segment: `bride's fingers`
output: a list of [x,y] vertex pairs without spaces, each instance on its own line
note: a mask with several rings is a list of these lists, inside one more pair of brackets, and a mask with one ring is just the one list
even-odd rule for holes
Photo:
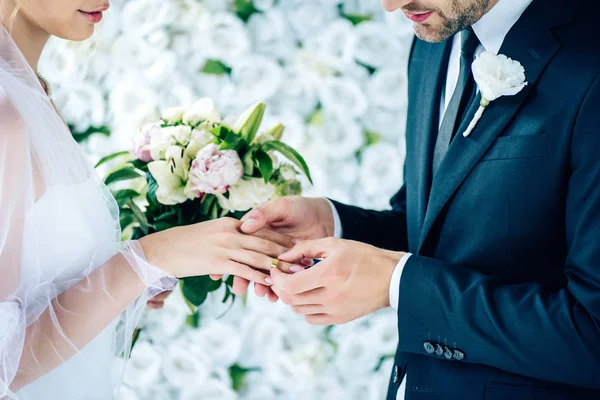
[[[263,271],[269,271],[274,268],[273,263],[275,258],[261,253],[249,250],[234,250],[231,254],[231,259],[235,261]],[[281,271],[287,273],[295,273],[300,271],[306,267],[300,265],[287,263],[288,262],[278,261],[277,268]]]
[[263,254],[268,256],[272,258],[277,257],[283,253],[287,252],[289,249],[275,242],[265,239],[259,237],[251,236],[246,236],[240,235],[240,239],[239,246],[244,249],[249,250]]
[[256,283],[254,284],[254,288],[255,294],[259,297],[264,297],[268,293],[270,289],[266,286]]
[[[227,273],[234,275],[249,281],[260,283],[264,285],[271,286],[270,277],[262,272],[252,268],[247,265],[232,260],[227,266]],[[266,279],[269,278],[269,280]]]
[[233,282],[233,293],[238,296],[240,296],[246,293],[250,283],[251,282],[247,280],[238,276],[235,276]]
[[223,275],[215,274],[210,274],[209,276],[212,280],[217,281],[222,279]]
[[274,303],[276,303],[279,299],[279,298],[275,292],[270,288],[268,288],[268,292],[267,292],[269,300]]
[[292,248],[294,245],[293,241],[294,237],[289,235],[277,232],[267,228],[264,228],[259,231],[253,234],[253,235],[276,243],[288,249]]

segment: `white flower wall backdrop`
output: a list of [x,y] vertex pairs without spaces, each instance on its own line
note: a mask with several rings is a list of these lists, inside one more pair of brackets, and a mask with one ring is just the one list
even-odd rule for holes
[[[213,97],[218,108],[228,114],[236,114],[258,100],[267,103],[266,126],[281,120],[287,128],[283,139],[302,153],[312,170],[314,186],[304,186],[306,196],[325,196],[370,208],[387,208],[389,199],[401,185],[404,154],[404,125],[406,109],[406,64],[413,29],[401,13],[385,14],[376,0],[113,0],[112,8],[92,39],[84,43],[52,41],[42,60],[41,71],[53,84],[55,102],[79,139],[98,131],[106,134],[92,134],[83,143],[93,162],[111,152],[129,149],[133,137],[143,123],[158,119],[160,109],[179,105],[188,106],[203,96]],[[129,400],[196,399],[208,400],[247,399],[383,399],[397,339],[395,313],[388,309],[360,321],[332,328],[312,327],[284,306],[254,297],[252,290],[246,299],[238,298],[233,305],[221,303],[222,293],[211,297],[201,308],[200,321],[187,321],[188,309],[179,293],[172,294],[162,311],[147,311],[120,398]]]

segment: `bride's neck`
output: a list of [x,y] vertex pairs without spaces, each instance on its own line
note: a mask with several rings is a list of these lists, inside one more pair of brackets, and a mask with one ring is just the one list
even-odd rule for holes
[[0,21],[6,28],[19,49],[23,54],[26,60],[33,70],[37,73],[38,64],[43,50],[50,37],[48,33],[28,20],[23,14],[18,14],[10,26],[5,26],[7,25],[5,21]]

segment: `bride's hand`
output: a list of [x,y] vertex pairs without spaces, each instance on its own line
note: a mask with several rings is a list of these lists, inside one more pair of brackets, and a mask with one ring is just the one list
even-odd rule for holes
[[[239,276],[245,279],[271,286],[270,280],[266,280],[268,275],[258,270],[269,271],[273,258],[278,256],[291,247],[291,240],[284,235],[274,233],[269,235],[269,239],[244,234],[239,231],[242,222],[229,218],[223,218],[197,224],[174,228],[143,237],[140,241],[147,259],[152,263],[174,276],[180,278],[203,275],[228,274]],[[289,264],[280,265],[284,271]],[[289,246],[281,245],[289,241]]]

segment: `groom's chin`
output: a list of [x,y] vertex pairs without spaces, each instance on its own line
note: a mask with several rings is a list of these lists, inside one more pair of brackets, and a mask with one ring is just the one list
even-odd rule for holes
[[453,36],[455,32],[451,32],[448,28],[442,25],[440,26],[436,25],[426,24],[414,23],[414,31],[416,36],[420,39],[426,42],[433,43],[437,43],[442,42]]

